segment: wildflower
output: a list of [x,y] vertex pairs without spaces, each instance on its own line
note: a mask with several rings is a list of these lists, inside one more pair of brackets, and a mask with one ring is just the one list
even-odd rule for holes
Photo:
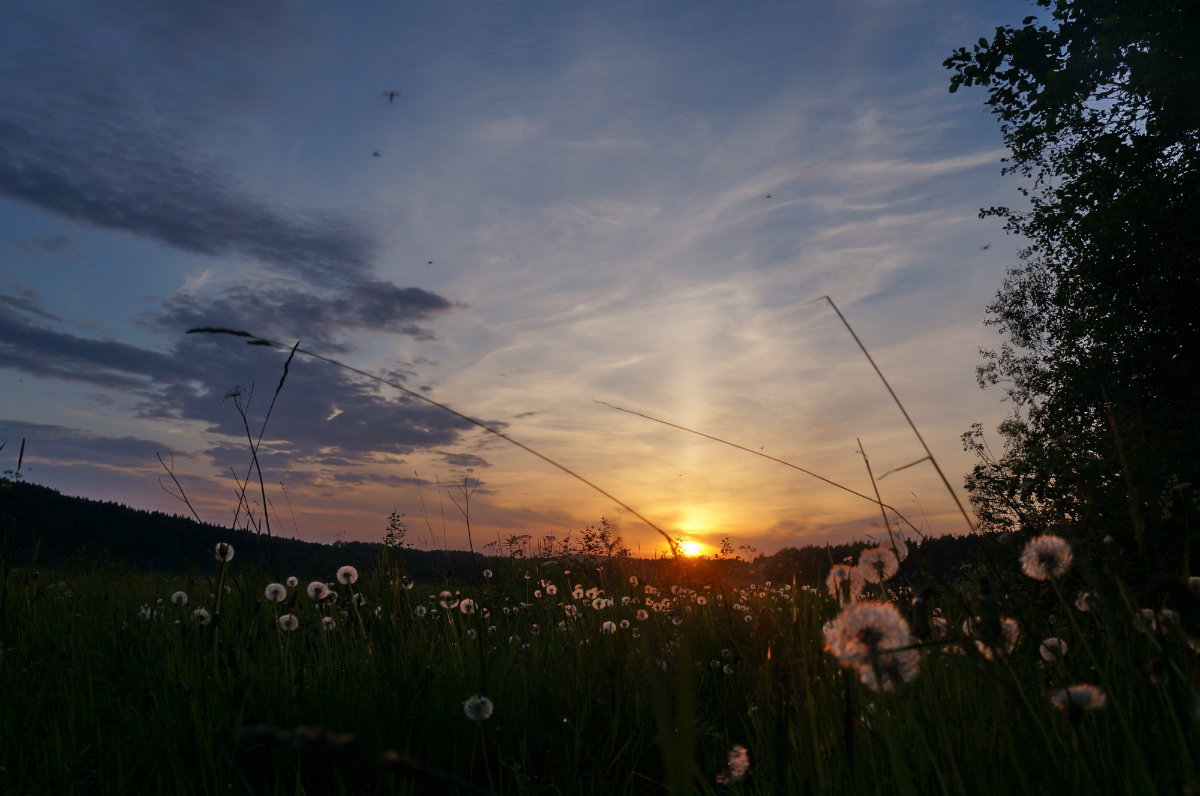
[[278,603],[286,599],[287,591],[283,585],[278,583],[271,583],[264,589],[264,596],[268,601]]
[[1078,684],[1054,691],[1050,698],[1054,706],[1073,718],[1078,717],[1082,712],[1103,709],[1108,703],[1107,697],[1103,691],[1094,685],[1086,684]]
[[472,600],[470,598],[461,600],[458,607],[463,614],[470,615],[476,613],[477,607],[476,603]]
[[484,578],[489,579],[493,577],[493,572],[489,569],[485,569],[482,574]]
[[843,564],[838,564],[833,566],[825,581],[826,587],[830,595],[840,599],[843,592],[843,585],[851,581],[854,569]]
[[182,591],[176,591],[171,598],[171,602],[176,606],[181,607],[186,605],[188,600],[188,595]]
[[728,751],[726,767],[716,778],[716,782],[721,785],[725,785],[742,780],[749,769],[748,751],[745,746],[735,745]]
[[216,560],[227,563],[233,559],[234,555],[234,549],[232,545],[226,542],[221,542],[216,544],[214,551],[214,555]]
[[352,566],[346,565],[338,569],[337,574],[337,579],[340,584],[345,585],[351,585],[357,581],[358,577],[358,573],[356,568]]
[[636,619],[639,621],[646,621],[648,618],[648,612],[643,609],[639,609],[636,614]]
[[299,622],[297,617],[293,614],[289,613],[279,617],[278,622],[282,630],[290,632],[297,629]]
[[299,583],[297,576],[289,576],[286,580],[287,587],[292,588],[296,588]]
[[463,709],[467,718],[474,721],[482,721],[487,719],[492,715],[494,708],[492,701],[487,697],[480,695],[474,695],[466,700],[463,704]]
[[856,572],[865,582],[878,584],[890,579],[899,571],[899,561],[895,553],[889,549],[879,547],[863,550],[860,555]]
[[912,643],[909,627],[897,608],[890,603],[876,602],[864,602],[847,607],[825,629],[826,649],[844,665],[852,667],[869,667],[879,662],[881,652],[903,647]]
[[323,629],[327,631],[334,629],[336,625],[335,621],[332,617],[328,616],[324,616],[322,619],[322,625]]
[[1039,650],[1040,656],[1047,662],[1052,662],[1060,660],[1066,655],[1068,647],[1065,641],[1057,637],[1048,637],[1042,641]]
[[329,590],[325,583],[320,581],[311,581],[307,587],[307,593],[310,598],[318,602],[325,599],[329,596]]
[[198,608],[193,611],[193,619],[199,626],[206,626],[210,624],[212,618],[209,612],[203,608]]
[[1090,612],[1098,610],[1100,606],[1098,595],[1092,591],[1080,591],[1074,604],[1077,609],[1082,612]]
[[1052,535],[1041,535],[1029,540],[1020,557],[1022,571],[1030,578],[1043,581],[1058,578],[1065,574],[1072,562],[1072,551],[1069,544],[1060,537]]
[[615,623],[611,621],[606,621],[601,625],[601,630],[602,634],[608,635],[612,634],[616,631],[617,627]]

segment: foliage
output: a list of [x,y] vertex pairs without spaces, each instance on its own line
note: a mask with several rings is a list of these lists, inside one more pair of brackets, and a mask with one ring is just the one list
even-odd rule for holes
[[993,38],[956,51],[944,63],[953,73],[949,90],[981,85],[1012,153],[1004,172],[1021,176],[1026,207],[986,209],[1029,242],[987,311],[1008,339],[998,350],[987,351],[979,373],[980,386],[1004,383],[1014,414],[998,429],[1006,445],[998,456],[989,450],[978,427],[964,436],[964,444],[981,458],[966,482],[984,529],[1099,527],[1102,518],[1124,517],[1127,522],[1106,531],[1142,554],[1142,564],[1176,563],[1195,529],[1194,518],[1164,516],[1159,504],[1165,494],[1200,482],[1195,445],[1200,426],[1193,385],[1200,382],[1200,315],[1193,297],[1200,293],[1200,251],[1194,243],[1200,212],[1200,5],[1191,0],[1036,0],[1050,18],[1026,17],[1020,27],[997,27]]

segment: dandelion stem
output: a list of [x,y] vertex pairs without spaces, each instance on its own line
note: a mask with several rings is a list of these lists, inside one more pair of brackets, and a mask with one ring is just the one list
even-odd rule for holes
[[815,300],[825,299],[836,313],[862,351],[898,407],[925,451],[930,461],[971,530],[975,531],[975,526],[936,460],[907,411],[873,359],[853,329],[833,301],[829,296],[822,296]]

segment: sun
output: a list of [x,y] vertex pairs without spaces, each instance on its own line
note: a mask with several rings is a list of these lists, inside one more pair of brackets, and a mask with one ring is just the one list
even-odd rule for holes
[[688,557],[695,557],[703,554],[705,547],[701,542],[687,540],[679,542],[681,554]]

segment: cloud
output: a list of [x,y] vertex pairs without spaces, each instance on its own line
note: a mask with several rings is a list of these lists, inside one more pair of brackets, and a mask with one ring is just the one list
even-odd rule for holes
[[0,441],[26,439],[25,463],[52,462],[59,466],[87,464],[118,468],[138,468],[153,463],[157,466],[155,455],[160,451],[165,457],[170,450],[169,446],[155,441],[129,436],[113,437],[53,424],[41,424],[3,418],[0,422]]
[[[247,408],[255,434],[282,373],[286,352],[245,345],[241,340],[220,336],[179,334],[166,354],[114,340],[88,339],[52,328],[0,303],[0,365],[38,376],[94,385],[126,395],[141,418],[171,422],[200,420],[210,431],[240,440],[246,433],[235,405],[235,397]],[[270,420],[267,437],[298,462],[313,451],[328,451],[359,460],[370,454],[403,455],[419,449],[447,447],[473,426],[463,420],[408,396],[382,391],[378,385],[322,363],[301,358],[292,363]],[[417,305],[431,300],[419,294]]]
[[79,260],[84,261],[88,258],[72,237],[64,234],[58,234],[35,238],[31,240],[20,242],[20,246],[25,253],[33,257],[48,255],[67,255]]

